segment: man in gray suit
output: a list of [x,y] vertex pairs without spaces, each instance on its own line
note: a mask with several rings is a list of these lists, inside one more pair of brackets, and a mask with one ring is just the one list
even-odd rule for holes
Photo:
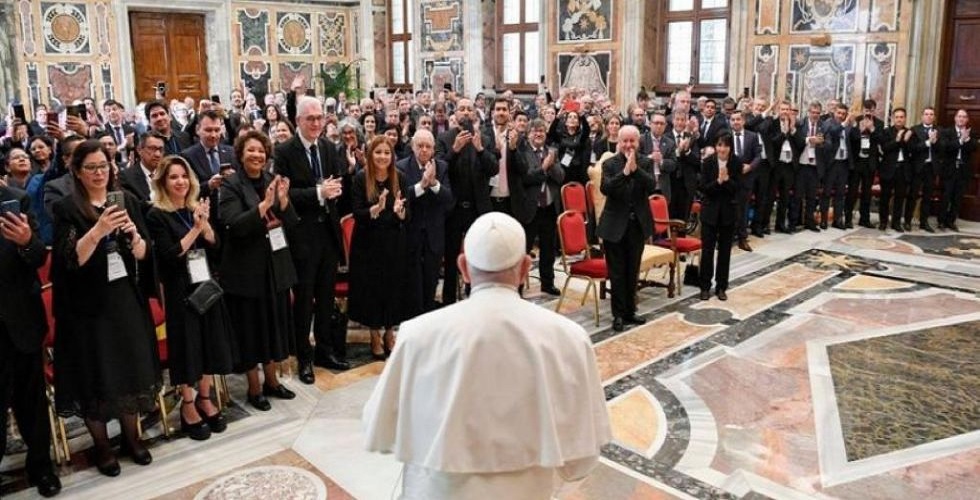
[[539,248],[539,273],[542,292],[552,295],[560,295],[560,291],[554,286],[554,262],[556,255],[556,225],[557,215],[562,212],[560,189],[566,172],[557,162],[557,150],[545,148],[548,126],[542,119],[535,119],[529,124],[528,139],[518,151],[517,161],[522,162],[526,171],[523,181],[525,193],[524,200],[524,215],[518,219],[524,220],[527,250],[529,254],[537,237]]

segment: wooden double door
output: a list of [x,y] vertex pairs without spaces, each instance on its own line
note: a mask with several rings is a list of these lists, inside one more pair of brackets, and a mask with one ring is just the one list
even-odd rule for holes
[[[939,82],[940,88],[937,114],[941,126],[952,126],[954,116],[958,110],[963,109],[969,113],[971,127],[975,135],[980,129],[980,49],[980,0],[947,0],[947,15],[942,43],[943,61]],[[980,153],[973,154],[973,160],[969,166],[974,172],[966,191],[960,213],[962,218],[974,221],[980,221]]]
[[204,15],[183,13],[140,12],[134,11],[130,13],[130,31],[133,48],[133,64],[135,75],[136,97],[138,101],[153,100],[157,82],[166,82],[168,98],[182,99],[188,96],[197,99],[206,96],[209,88],[208,78]]

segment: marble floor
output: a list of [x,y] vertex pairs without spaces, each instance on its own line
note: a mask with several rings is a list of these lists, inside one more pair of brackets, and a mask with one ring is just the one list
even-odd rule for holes
[[[698,300],[693,286],[671,299],[662,288],[641,289],[639,307],[650,322],[622,333],[612,331],[608,300],[600,302],[600,326],[594,326],[591,301],[566,300],[562,312],[582,324],[593,337],[613,428],[613,442],[606,446],[599,466],[583,481],[562,486],[555,498],[575,500],[707,498],[774,499],[980,499],[980,276],[980,224],[961,223],[962,233],[886,233],[865,229],[774,236],[752,241],[755,253],[735,252],[728,302]],[[123,498],[222,499],[226,498],[385,499],[397,496],[401,467],[388,456],[364,452],[360,412],[384,365],[369,360],[365,331],[351,331],[356,367],[339,375],[318,369],[317,385],[305,386],[285,375],[286,383],[299,394],[295,401],[273,402],[273,411],[262,413],[239,404],[229,408],[230,429],[201,444],[182,437],[161,438],[159,423],[145,429],[156,461],[147,468],[122,459],[121,477],[103,478],[87,463],[85,430],[69,421],[73,462],[60,468],[66,498]],[[23,454],[14,440],[0,470],[3,497],[33,498],[22,477]],[[536,293],[532,284],[529,299],[553,309],[557,300]],[[243,380],[230,376],[232,398],[243,400]]]

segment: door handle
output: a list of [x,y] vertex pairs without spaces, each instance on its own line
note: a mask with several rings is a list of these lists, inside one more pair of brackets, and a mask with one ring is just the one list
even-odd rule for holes
[[959,100],[964,101],[972,101],[976,99],[976,95],[964,96],[966,95],[960,95],[959,98]]

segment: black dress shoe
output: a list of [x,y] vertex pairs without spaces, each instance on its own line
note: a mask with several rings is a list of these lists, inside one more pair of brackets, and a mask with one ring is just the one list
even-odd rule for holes
[[340,359],[333,355],[330,355],[325,358],[318,358],[313,362],[317,365],[327,369],[341,371],[349,370],[351,367],[347,361]]
[[[807,225],[809,226],[805,226],[805,229],[814,232],[820,232],[820,229],[815,225]],[[827,226],[824,226],[824,230],[826,227]]]
[[930,224],[926,223],[920,225],[920,228],[925,231],[931,233],[935,233],[936,231]]
[[819,229],[822,230],[827,230],[828,228],[828,224],[825,222],[823,222],[819,224]]
[[38,493],[43,497],[47,498],[55,496],[61,491],[62,487],[60,480],[56,474],[48,466],[48,469],[38,474],[29,474],[28,479],[30,484],[36,487]]
[[900,224],[896,223],[893,223],[891,226],[891,228],[897,232],[901,233],[905,231],[904,230],[903,228]]
[[725,290],[717,290],[716,293],[717,298],[722,301],[727,301],[727,295]]
[[136,464],[143,466],[148,465],[153,462],[152,456],[150,453],[142,443],[137,443],[135,448],[129,446],[124,438],[121,449],[125,454],[130,456]]
[[256,395],[248,395],[247,398],[248,403],[253,407],[261,411],[268,411],[271,409],[271,405],[267,398],[261,393]]
[[870,221],[862,221],[857,224],[861,227],[872,229],[874,228],[874,227]]
[[710,290],[709,290],[704,289],[700,291],[699,299],[703,301],[706,301],[710,299]]
[[878,230],[883,231],[885,231],[887,228],[887,223],[883,222],[880,222],[878,226]]
[[114,458],[111,462],[102,464],[97,464],[97,470],[102,474],[109,477],[115,477],[120,474],[121,470],[118,460]]
[[764,227],[762,232],[766,235],[772,234],[771,233],[771,229],[768,227],[765,228]]
[[[847,229],[847,227],[843,224],[837,223],[835,223],[831,226],[836,229],[843,230]],[[853,225],[851,225],[850,228],[853,228]]]
[[646,323],[648,319],[644,316],[639,314],[634,314],[630,316],[623,318],[624,323],[628,324],[641,325]]
[[311,385],[315,383],[315,375],[312,361],[299,361],[298,373],[298,377],[303,384]]
[[759,238],[763,238],[766,236],[765,235],[764,231],[758,230],[753,230],[751,233],[752,236]]
[[903,230],[906,232],[911,232],[912,230],[912,228],[911,223],[906,223],[902,225]]
[[843,225],[843,229],[853,229],[854,227],[853,222],[851,221],[846,221]]
[[746,239],[740,239],[739,241],[738,239],[737,247],[742,250],[748,252],[752,252],[753,250]]
[[559,296],[561,293],[561,291],[553,285],[541,285],[541,291],[546,294],[554,296]]
[[[202,417],[200,421],[192,424],[187,422],[182,412],[180,418],[180,426],[181,432],[189,437],[193,440],[202,441],[209,439],[211,436],[211,430],[206,420]],[[184,401],[183,405],[190,405],[194,404],[194,401]]]
[[953,231],[955,232],[959,232],[960,231],[958,227],[955,223],[956,222],[952,222],[948,224],[948,228]]
[[274,387],[263,384],[262,394],[267,397],[273,397],[278,399],[289,400],[294,399],[297,395],[292,391],[288,389],[281,383]]
[[207,423],[213,433],[220,433],[227,429],[227,421],[220,410],[214,414],[209,416],[205,412],[197,403],[200,400],[207,400],[211,399],[199,396],[195,399],[195,405],[198,412]]
[[617,317],[615,317],[613,323],[613,330],[617,332],[621,332],[625,330],[625,326],[623,318]]

